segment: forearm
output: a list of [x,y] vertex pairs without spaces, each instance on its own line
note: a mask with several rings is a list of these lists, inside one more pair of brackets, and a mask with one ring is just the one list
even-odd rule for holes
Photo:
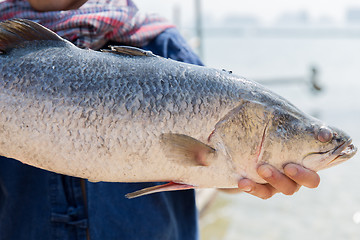
[[56,11],[63,10],[76,9],[83,5],[87,0],[28,0],[30,4],[35,10],[40,11]]

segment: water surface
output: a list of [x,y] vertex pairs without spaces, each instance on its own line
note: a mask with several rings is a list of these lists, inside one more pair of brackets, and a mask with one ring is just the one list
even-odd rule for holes
[[[318,67],[320,80],[324,89],[315,95],[307,84],[268,85],[268,87],[289,100],[305,112],[312,114],[330,124],[342,129],[352,136],[355,145],[360,148],[360,39],[354,38],[303,38],[299,39],[293,38],[228,37],[212,35],[205,37],[205,53],[204,60],[208,66],[230,70],[237,74],[252,79],[264,80],[278,78],[308,78],[310,74],[310,66]],[[358,153],[354,158],[338,166],[320,172],[321,184],[316,190],[303,188],[293,196],[289,197],[279,194],[268,200],[262,200],[247,194],[231,195],[220,193],[208,212],[201,220],[202,239],[247,240],[261,240],[282,239],[286,240],[315,239],[319,240],[360,239],[360,154]]]

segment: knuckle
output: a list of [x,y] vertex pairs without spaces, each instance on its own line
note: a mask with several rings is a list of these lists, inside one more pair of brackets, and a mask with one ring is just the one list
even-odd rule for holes
[[259,197],[262,198],[260,199],[266,200],[272,197],[274,194],[270,193],[266,193],[268,194],[265,194]]
[[285,195],[289,195],[288,196],[295,194],[299,189],[299,188],[296,184],[294,187],[285,189],[281,192]]
[[282,193],[285,195],[289,196],[293,195],[296,191],[292,191],[288,190],[290,191],[283,191]]
[[261,192],[261,194],[260,198],[262,198],[264,200],[271,198],[276,192],[271,190],[272,189],[266,189],[266,191]]

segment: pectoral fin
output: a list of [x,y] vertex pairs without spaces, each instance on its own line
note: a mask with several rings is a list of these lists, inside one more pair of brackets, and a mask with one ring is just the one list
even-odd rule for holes
[[157,185],[152,187],[145,188],[125,195],[126,198],[130,199],[146,195],[154,193],[162,192],[167,191],[186,190],[190,189],[194,189],[194,186],[190,185],[183,184],[171,182],[166,184],[161,185]]
[[184,161],[193,165],[194,164],[196,165],[207,166],[210,164],[209,159],[209,155],[210,155],[216,152],[216,150],[210,146],[207,145],[191,137],[186,135],[180,134],[166,133],[168,134],[162,134],[161,139],[162,144],[163,144],[166,157],[173,159]]

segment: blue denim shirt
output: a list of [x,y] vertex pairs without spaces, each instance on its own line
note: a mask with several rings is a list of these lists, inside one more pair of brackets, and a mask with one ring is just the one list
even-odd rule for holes
[[[160,193],[128,200],[123,196],[130,192],[154,185],[154,183],[92,183],[82,179],[61,175],[32,167],[11,159],[0,157],[0,240],[27,240],[31,239],[42,240],[56,239],[63,240],[84,240],[88,238],[92,240],[125,239],[169,239],[173,240],[180,239],[192,240],[198,238],[197,214],[193,190]],[[198,57],[194,54],[176,29],[168,29],[143,48],[162,56],[185,62],[202,65]]]

